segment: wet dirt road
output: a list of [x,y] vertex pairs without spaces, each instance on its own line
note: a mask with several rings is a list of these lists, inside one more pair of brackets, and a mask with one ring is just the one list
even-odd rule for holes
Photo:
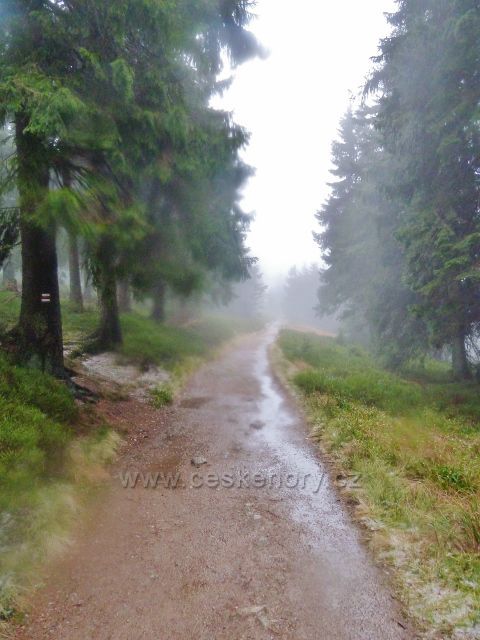
[[[174,408],[159,412],[134,400],[102,404],[105,415],[129,428],[128,441],[109,488],[65,558],[52,569],[45,588],[38,594],[25,627],[18,630],[17,638],[72,640],[259,640],[277,638],[296,640],[383,640],[412,638],[382,571],[375,567],[328,477],[299,413],[275,382],[268,361],[268,347],[275,337],[273,332],[245,338],[195,374]],[[157,488],[144,488],[143,481],[155,483]],[[133,484],[138,472],[140,480],[134,488],[122,484]],[[165,484],[179,482],[175,489]]]

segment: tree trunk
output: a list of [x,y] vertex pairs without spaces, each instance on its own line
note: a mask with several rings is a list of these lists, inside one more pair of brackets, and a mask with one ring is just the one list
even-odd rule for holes
[[132,311],[130,286],[128,280],[129,279],[122,279],[118,285],[118,301],[120,312],[124,313],[128,313]]
[[69,233],[69,268],[70,290],[70,301],[78,312],[83,312],[84,308],[83,303],[83,299],[81,281],[80,260],[79,255],[78,238],[73,233]]
[[56,234],[54,225],[41,226],[34,219],[34,215],[39,205],[48,193],[49,181],[49,169],[44,160],[45,151],[40,139],[33,134],[25,132],[29,119],[23,114],[16,114],[16,137],[18,168],[18,186],[20,202],[20,229],[22,249],[22,295],[20,316],[18,325],[14,332],[16,340],[15,348],[21,362],[59,376],[64,376],[63,343],[59,287],[57,268],[58,268],[55,238]]
[[186,297],[182,297],[179,302],[178,323],[181,325],[187,324],[191,319],[192,313],[191,315],[191,310],[189,305],[189,301]]
[[457,380],[466,380],[471,379],[472,374],[468,360],[465,342],[465,330],[460,330],[452,342],[452,366],[454,378]]
[[151,317],[155,322],[162,323],[165,321],[166,314],[165,310],[166,294],[166,284],[162,281],[158,281],[154,287],[152,291],[153,297],[153,304]]
[[96,293],[94,288],[92,284],[92,280],[90,274],[86,268],[83,273],[83,295],[84,301],[90,302],[94,301],[96,297]]
[[100,245],[98,255],[99,264],[98,291],[101,314],[100,326],[97,334],[96,347],[101,350],[113,349],[123,343],[123,339],[121,327],[117,297],[117,281],[114,262],[114,252],[110,241],[106,238]]
[[3,287],[6,288],[12,287],[12,285],[15,281],[15,269],[13,261],[11,257],[4,263],[3,270]]
[[103,281],[99,294],[101,313],[100,327],[98,337],[98,346],[102,349],[113,349],[123,343],[123,338],[119,316],[119,312],[116,294],[116,279],[114,274],[107,274]]

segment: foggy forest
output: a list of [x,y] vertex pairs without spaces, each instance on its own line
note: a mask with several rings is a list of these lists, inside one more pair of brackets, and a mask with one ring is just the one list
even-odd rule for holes
[[114,0],[0,0],[0,638],[76,640],[138,639],[301,640],[479,639],[480,623],[480,0],[324,0]]

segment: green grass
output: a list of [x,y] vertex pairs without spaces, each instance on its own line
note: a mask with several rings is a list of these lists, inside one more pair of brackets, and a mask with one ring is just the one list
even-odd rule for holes
[[127,360],[141,364],[155,364],[170,368],[187,357],[202,357],[205,353],[204,346],[197,336],[191,331],[165,325],[159,325],[151,320],[136,314],[129,314],[122,317],[122,326],[124,337],[124,345],[118,350]]
[[62,301],[62,317],[63,329],[65,340],[74,342],[82,338],[86,335],[92,334],[98,326],[99,316],[97,309],[92,306],[86,307],[85,311],[80,313],[67,301]]
[[11,292],[0,291],[0,332],[2,332],[6,329],[10,328],[14,325],[18,318],[20,310],[20,296]]
[[313,370],[303,372],[298,375],[296,382],[306,393],[323,392],[379,408],[393,415],[399,413],[413,413],[425,408],[434,408],[447,417],[460,419],[461,429],[477,429],[480,422],[480,386],[476,383],[455,383],[451,381],[450,372],[447,364],[428,360],[423,368],[411,368],[396,375],[383,369],[372,356],[358,346],[338,344],[334,338],[323,338],[314,334],[307,334],[291,331],[283,331],[281,338],[281,347],[288,360],[302,362],[309,365]]
[[150,391],[151,401],[151,405],[156,408],[159,409],[165,406],[172,404],[174,400],[174,392],[171,386],[167,384],[163,384],[163,385],[153,389]]
[[32,530],[32,523],[41,511],[45,495],[43,489],[51,487],[64,476],[67,448],[73,437],[73,424],[78,414],[72,397],[66,387],[53,379],[40,373],[11,366],[4,357],[0,355],[0,546],[2,550],[0,557],[0,617],[5,617],[11,606],[9,595],[15,580],[11,577],[17,568],[11,565],[12,548],[24,545]]
[[457,629],[480,624],[480,420],[479,385],[451,383],[443,364],[429,363],[419,371],[411,370],[398,375],[383,370],[370,355],[354,346],[340,345],[335,340],[291,331],[283,331],[279,339],[279,345],[294,371],[292,380],[303,396],[314,427],[314,434],[343,470],[361,476],[361,489],[355,492],[360,503],[358,514],[368,523],[373,523],[372,544],[380,554],[395,566],[403,598],[413,616],[426,628],[435,629],[447,638]]
[[28,501],[28,487],[55,471],[61,469],[62,454],[72,434],[71,426],[77,414],[72,396],[65,386],[51,378],[35,371],[31,371],[9,365],[4,357],[0,357],[0,508],[7,508],[16,500],[15,496],[22,493]]
[[65,385],[50,377],[33,370],[12,366],[0,353],[0,636],[2,632],[2,622],[18,614],[19,598],[28,584],[35,581],[38,568],[62,546],[77,517],[84,493],[100,479],[105,462],[111,458],[118,443],[118,436],[90,416],[87,433],[71,393]]
[[193,321],[190,325],[183,327],[174,327],[167,324],[160,325],[139,314],[133,313],[122,316],[122,327],[124,335],[124,344],[118,351],[131,362],[136,362],[142,365],[154,364],[168,368],[174,368],[190,358],[205,358],[225,343],[240,334],[258,329],[259,325],[253,321],[244,321],[236,319],[211,316]]

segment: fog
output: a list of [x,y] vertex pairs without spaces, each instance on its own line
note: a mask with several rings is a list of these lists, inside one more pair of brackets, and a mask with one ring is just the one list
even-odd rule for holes
[[233,84],[220,103],[234,113],[236,120],[251,132],[251,141],[243,156],[257,171],[245,190],[244,208],[257,214],[248,240],[252,253],[258,257],[267,282],[271,284],[286,274],[293,265],[301,266],[320,260],[319,250],[311,237],[315,226],[314,215],[329,193],[331,144],[337,134],[340,116],[345,112],[351,98],[360,90],[371,67],[371,57],[376,54],[379,40],[387,34],[388,29],[384,13],[394,11],[394,0],[338,0],[326,3],[315,0],[297,0],[294,12],[288,0],[259,0],[252,29],[269,54],[266,60],[256,59],[235,70]]
[[34,0],[0,0],[0,638],[279,638],[352,638],[352,628],[371,640],[421,637],[478,639],[480,591],[480,117],[480,0]]

